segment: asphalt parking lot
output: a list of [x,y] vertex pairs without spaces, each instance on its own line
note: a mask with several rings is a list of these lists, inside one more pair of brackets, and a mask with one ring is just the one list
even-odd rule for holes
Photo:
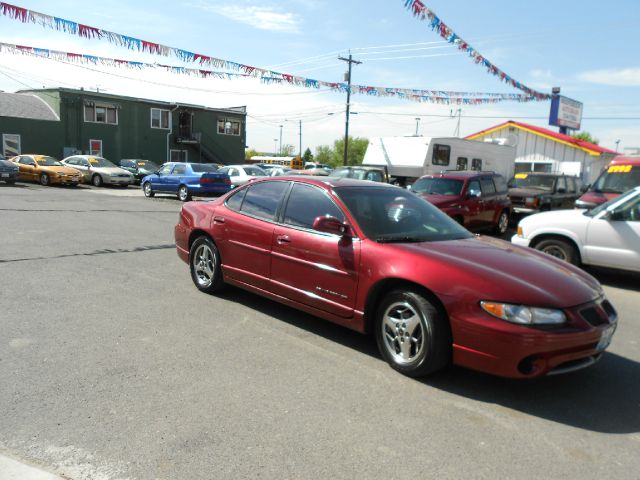
[[169,197],[144,198],[138,189],[78,187],[0,186],[0,455],[73,479],[360,478],[595,478],[637,479],[640,471],[640,278],[628,274],[595,272],[620,315],[618,331],[608,352],[596,367],[571,374],[532,381],[511,381],[456,368],[421,381],[398,375],[381,360],[372,339],[230,287],[219,297],[203,295],[193,287],[187,268],[176,256],[172,236],[181,203]]

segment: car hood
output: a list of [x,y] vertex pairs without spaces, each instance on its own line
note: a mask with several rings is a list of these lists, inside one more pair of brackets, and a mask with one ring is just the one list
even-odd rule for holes
[[566,210],[561,210],[538,213],[524,218],[518,223],[525,229],[529,229],[538,227],[563,228],[578,224],[585,224],[590,221],[590,217],[584,215],[585,209],[568,209]]
[[418,195],[432,204],[438,207],[444,207],[460,201],[460,197],[456,195],[449,195],[427,194],[418,194]]
[[94,172],[106,174],[108,175],[113,174],[125,174],[130,175],[130,172],[127,171],[119,167],[91,167],[91,171]]
[[580,201],[591,203],[599,205],[619,196],[619,193],[604,193],[592,191],[588,191],[579,198]]
[[540,195],[552,193],[550,191],[546,191],[538,189],[518,188],[510,188],[507,195],[511,196],[534,197]]
[[590,302],[602,295],[602,290],[598,281],[585,272],[567,263],[532,249],[515,246],[505,241],[489,237],[477,237],[460,240],[387,245],[393,250],[390,254],[391,258],[411,254],[413,265],[423,265],[424,275],[431,276],[435,270],[439,273],[426,283],[439,285],[439,294],[456,296],[468,293],[481,299],[552,308],[566,308]]

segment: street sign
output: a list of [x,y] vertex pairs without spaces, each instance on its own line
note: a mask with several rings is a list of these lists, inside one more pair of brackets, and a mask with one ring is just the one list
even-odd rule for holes
[[552,99],[549,124],[553,126],[563,127],[568,129],[579,130],[581,125],[583,106],[581,102],[576,101],[560,95],[554,95]]

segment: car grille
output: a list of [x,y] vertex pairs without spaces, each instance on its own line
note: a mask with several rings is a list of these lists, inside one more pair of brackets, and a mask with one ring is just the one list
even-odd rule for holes
[[116,174],[112,176],[115,176],[113,177],[124,178],[129,178],[129,175],[125,174]]
[[599,306],[594,306],[586,308],[580,311],[580,315],[591,325],[595,327],[614,322],[617,317],[616,311],[608,300],[604,300]]
[[512,205],[524,206],[525,204],[525,197],[519,196],[511,196],[508,198],[510,198]]

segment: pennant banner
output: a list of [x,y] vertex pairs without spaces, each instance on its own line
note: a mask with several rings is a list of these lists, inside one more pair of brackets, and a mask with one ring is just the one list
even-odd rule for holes
[[539,101],[551,100],[551,95],[534,90],[511,77],[483,56],[476,50],[459,36],[436,15],[432,10],[425,6],[421,0],[403,0],[406,8],[412,11],[413,15],[421,20],[429,22],[431,29],[435,31],[445,40],[449,43],[456,46],[460,50],[467,53],[472,60],[477,64],[486,68],[489,73],[497,77],[502,81],[511,86],[526,93],[528,95]]
[[[219,72],[179,67],[165,67],[176,73],[180,73],[179,69],[184,70],[185,75],[214,76],[222,75],[231,78],[238,76],[259,78],[265,84],[277,83],[317,89],[323,87],[346,93],[348,86],[344,83],[326,82],[239,63],[131,37],[37,12],[0,1],[0,14],[24,23],[33,23],[44,27],[90,39],[104,39],[113,44],[129,49],[167,57],[172,55],[185,62],[197,63],[201,66],[207,66],[231,72]],[[352,93],[384,97],[394,97],[419,102],[430,102],[448,104],[479,104],[509,101],[521,102],[538,101],[547,99],[531,94],[511,94],[395,88],[351,85]],[[140,65],[156,68],[157,64],[144,64],[100,57],[54,52],[54,59],[60,60],[59,55],[66,56],[65,61],[74,58],[80,61],[93,63],[93,59],[103,58],[99,62],[106,65],[129,66],[140,69]],[[44,56],[45,49],[38,49],[38,56]]]

